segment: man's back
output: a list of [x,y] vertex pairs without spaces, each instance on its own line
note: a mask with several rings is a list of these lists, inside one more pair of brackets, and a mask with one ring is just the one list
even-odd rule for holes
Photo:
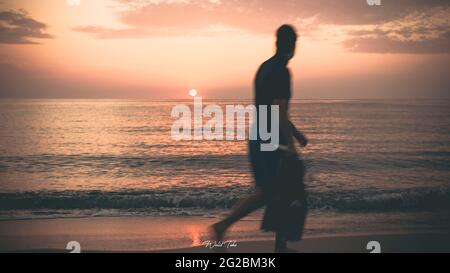
[[[262,105],[268,105],[267,122],[267,126],[268,130],[271,130],[271,107],[270,107],[275,99],[280,99],[289,100],[291,96],[291,80],[290,73],[286,66],[287,62],[277,55],[275,55],[260,66],[255,78],[255,105],[258,111],[257,119],[256,123],[258,132],[259,132],[259,119],[260,113],[258,108]],[[280,130],[280,144],[285,144],[284,138]]]
[[291,96],[291,84],[290,75],[289,71],[286,66],[286,61],[276,55],[261,65],[256,75],[255,80],[255,104],[258,108],[259,105],[272,105],[274,99],[284,99],[289,100]]

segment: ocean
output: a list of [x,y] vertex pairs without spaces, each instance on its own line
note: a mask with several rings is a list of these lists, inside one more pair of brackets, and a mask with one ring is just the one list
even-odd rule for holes
[[[221,217],[240,199],[253,191],[253,181],[249,166],[246,141],[176,141],[171,138],[170,129],[175,119],[171,117],[171,108],[178,104],[193,104],[190,100],[170,101],[126,100],[0,100],[0,220],[81,217],[128,216],[148,215]],[[395,219],[403,227],[412,227],[419,224],[440,225],[442,217],[450,212],[450,100],[293,100],[290,110],[291,119],[310,139],[308,147],[299,150],[308,168],[306,179],[310,217],[317,216],[315,228],[321,226],[319,219],[351,219],[340,225],[345,232],[355,228],[355,224],[375,215],[380,229],[387,225],[395,225]],[[204,103],[249,105],[252,101],[212,100]],[[399,216],[393,220],[392,215],[408,215],[407,219]],[[252,219],[256,221],[260,214],[256,214]],[[448,226],[448,217],[443,225]]]

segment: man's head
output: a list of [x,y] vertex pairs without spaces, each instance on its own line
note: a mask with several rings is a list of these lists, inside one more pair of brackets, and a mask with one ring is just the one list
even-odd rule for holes
[[280,54],[284,56],[288,59],[290,59],[294,56],[295,52],[297,37],[296,31],[295,30],[293,26],[285,24],[278,28],[276,35],[277,37],[276,45],[277,47],[277,54]]

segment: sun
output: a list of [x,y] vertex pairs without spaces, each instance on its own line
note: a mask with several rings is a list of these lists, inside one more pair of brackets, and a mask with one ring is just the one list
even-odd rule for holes
[[189,95],[193,97],[195,97],[198,93],[196,89],[192,89],[190,90],[189,91]]

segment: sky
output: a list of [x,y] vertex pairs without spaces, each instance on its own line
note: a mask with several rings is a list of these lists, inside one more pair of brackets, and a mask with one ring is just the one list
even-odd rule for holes
[[296,55],[289,65],[293,79],[293,97],[301,99],[331,99],[450,98],[450,2],[446,0],[381,0],[381,5],[368,5],[366,0],[104,0],[0,0],[0,98],[130,98],[167,99],[188,98],[188,90],[195,88],[205,98],[220,98],[233,99],[252,98],[253,79],[258,66],[274,53],[276,28],[285,23],[295,26],[300,36]]

